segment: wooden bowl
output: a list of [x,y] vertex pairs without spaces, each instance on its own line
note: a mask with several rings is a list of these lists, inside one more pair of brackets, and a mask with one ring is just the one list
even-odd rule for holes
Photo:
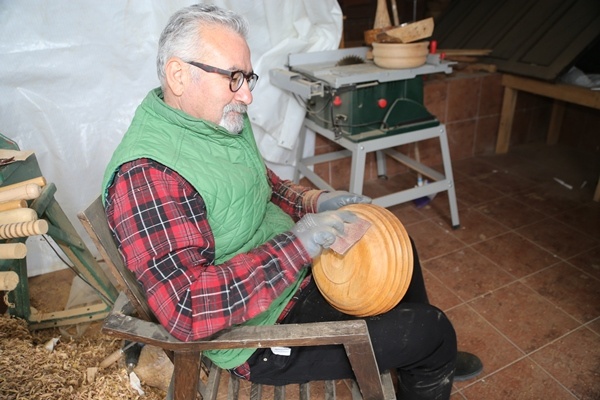
[[372,316],[384,313],[398,304],[407,291],[413,273],[413,255],[409,237],[405,229],[395,215],[385,208],[371,204],[354,204],[342,208],[354,212],[357,216],[370,222],[371,226],[359,241],[343,255],[338,254],[331,250],[326,250],[313,263],[313,275],[316,285],[327,300],[333,307],[347,314],[361,317]]
[[425,64],[429,50],[429,41],[409,43],[372,43],[374,62],[378,67],[394,69],[413,68],[418,67]]

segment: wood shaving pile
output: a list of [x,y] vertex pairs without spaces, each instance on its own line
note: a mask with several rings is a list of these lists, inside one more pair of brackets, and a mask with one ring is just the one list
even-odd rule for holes
[[[141,396],[129,386],[129,378],[122,359],[118,362],[104,369],[97,368],[102,361],[120,348],[121,342],[100,334],[84,335],[78,338],[62,338],[58,330],[48,329],[30,332],[25,321],[6,315],[0,315],[0,399],[13,400],[58,400],[125,399],[156,400],[165,398],[165,392],[142,384],[145,395]],[[56,338],[60,339],[49,351],[45,345]]]

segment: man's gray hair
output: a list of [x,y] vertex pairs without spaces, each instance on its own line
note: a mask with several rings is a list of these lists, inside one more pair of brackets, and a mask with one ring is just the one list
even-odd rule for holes
[[167,61],[174,56],[186,61],[194,60],[202,54],[202,40],[200,27],[206,25],[219,25],[228,28],[246,38],[248,31],[248,24],[245,18],[231,11],[212,5],[197,4],[181,9],[172,15],[160,36],[157,57],[157,71],[160,84],[164,88],[166,84],[165,69]]

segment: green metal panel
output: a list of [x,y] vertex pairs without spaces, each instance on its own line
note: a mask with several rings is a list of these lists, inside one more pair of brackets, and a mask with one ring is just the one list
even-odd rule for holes
[[423,106],[423,85],[421,76],[411,79],[382,83],[375,82],[342,88],[336,91],[331,91],[327,96],[314,98],[309,101],[311,111],[307,113],[308,118],[322,126],[356,142],[373,139],[384,136],[394,135],[438,125],[439,121]]

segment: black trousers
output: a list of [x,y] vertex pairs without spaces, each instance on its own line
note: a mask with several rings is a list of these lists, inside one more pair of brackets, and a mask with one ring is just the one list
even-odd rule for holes
[[[381,372],[395,368],[399,378],[399,389],[398,398],[407,400],[426,399],[450,399],[457,349],[455,332],[450,322],[442,311],[429,304],[418,256],[413,243],[414,263],[414,272],[408,291],[400,303],[387,313],[372,317],[365,318],[371,338],[378,366]],[[341,345],[305,347],[292,348],[290,356],[274,354],[270,349],[258,349],[250,359],[250,381],[272,385],[283,385],[318,380],[342,379],[355,378],[344,349]],[[313,282],[301,292],[297,303],[282,323],[299,323],[348,320],[357,318],[334,309],[323,297]]]

